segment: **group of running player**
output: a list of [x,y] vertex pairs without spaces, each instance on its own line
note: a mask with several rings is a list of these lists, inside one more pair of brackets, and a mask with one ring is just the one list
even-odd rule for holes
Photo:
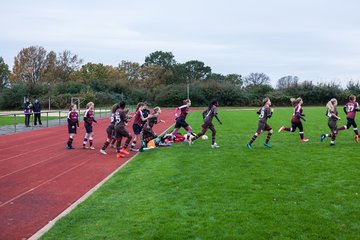
[[[146,148],[148,143],[158,137],[153,130],[154,125],[164,121],[158,119],[161,112],[160,107],[155,107],[151,114],[147,104],[143,102],[138,103],[134,115],[130,115],[129,110],[125,109],[125,102],[123,101],[118,104],[114,104],[111,111],[110,123],[106,130],[107,134],[107,138],[99,152],[106,155],[106,150],[110,144],[116,149],[117,157],[124,157],[129,154],[127,148],[132,140],[130,151],[141,151]],[[171,133],[165,134],[163,138],[173,142],[180,128],[184,128],[187,132],[184,140],[191,146],[193,142],[204,135],[209,128],[212,134],[211,148],[218,148],[216,141],[216,130],[212,122],[215,116],[220,125],[222,123],[217,115],[217,108],[219,104],[216,100],[211,101],[208,107],[203,113],[204,122],[201,127],[203,129],[197,135],[193,132],[191,126],[186,122],[186,118],[190,110],[191,103],[190,99],[186,99],[181,106],[177,107],[175,113],[175,126]],[[356,122],[355,121],[356,112],[360,110],[355,95],[350,95],[348,103],[343,107],[344,111],[347,116],[347,124],[339,128],[337,126],[337,122],[340,118],[338,114],[337,106],[338,102],[335,98],[331,99],[326,105],[327,110],[326,115],[328,118],[328,126],[331,132],[327,134],[322,134],[320,138],[322,143],[327,137],[331,139],[330,145],[334,145],[338,131],[349,129],[352,125],[355,135],[355,141],[358,142],[359,136]],[[267,97],[263,99],[263,106],[256,112],[259,115],[258,128],[255,133],[247,144],[247,148],[252,149],[252,145],[256,138],[265,131],[268,131],[264,146],[271,148],[270,140],[273,133],[273,129],[267,122],[274,112],[271,107],[271,100]],[[290,98],[291,102],[294,107],[294,111],[291,120],[291,127],[282,126],[278,131],[295,132],[298,127],[299,131],[300,141],[305,142],[310,141],[304,137],[304,133],[302,121],[306,121],[302,106],[303,102],[302,98]],[[83,148],[95,149],[93,145],[93,133],[92,126],[93,122],[97,122],[94,117],[94,102],[89,102],[86,106],[86,110],[84,116],[84,125],[86,132],[83,142]],[[67,144],[67,149],[73,149],[72,142],[79,126],[79,117],[77,111],[76,105],[71,105],[68,114],[68,126],[69,138]],[[134,136],[130,133],[126,127],[131,118],[134,118],[132,127]],[[141,145],[140,149],[135,149],[136,143],[141,139]],[[124,137],[125,143],[121,147],[121,142]],[[86,146],[89,140],[89,147]]]
[[[123,101],[118,104],[114,104],[111,110],[110,123],[106,130],[107,134],[107,138],[99,152],[106,155],[106,150],[110,144],[116,149],[117,157],[122,158],[129,154],[127,148],[132,140],[130,151],[141,151],[146,148],[148,143],[158,137],[152,127],[158,123],[165,121],[157,119],[161,113],[160,107],[155,107],[152,113],[149,112],[147,103],[142,102],[138,103],[134,115],[130,115],[129,110],[125,110],[125,102]],[[218,102],[214,100],[209,105],[207,109],[203,112],[204,122],[202,126],[202,130],[199,134],[194,134],[190,125],[186,122],[186,118],[190,110],[191,103],[190,99],[183,100],[183,105],[176,108],[175,117],[175,129],[170,133],[165,135],[164,138],[173,141],[176,137],[178,131],[182,126],[187,132],[185,141],[192,145],[194,141],[205,134],[209,128],[212,132],[212,142],[211,147],[216,148],[220,147],[215,143],[216,131],[212,121],[214,117],[221,123],[217,115]],[[93,122],[97,122],[94,117],[94,102],[89,102],[86,106],[86,110],[84,114],[84,125],[86,132],[83,142],[83,148],[95,149],[93,145],[93,132],[92,128]],[[72,142],[79,126],[79,117],[76,105],[71,104],[68,115],[68,126],[69,138],[67,145],[67,149],[73,149]],[[131,118],[134,118],[132,127],[135,137],[128,131],[126,127]],[[138,140],[142,140],[140,149],[136,149],[135,147]],[[121,147],[121,141],[125,138],[125,143]],[[86,146],[89,140],[89,147]]]
[[[347,124],[339,128],[337,126],[337,121],[340,119],[337,108],[338,103],[335,98],[331,99],[326,105],[326,115],[328,118],[328,126],[331,132],[327,134],[321,134],[320,141],[323,142],[327,137],[332,139],[331,140],[330,144],[332,147],[335,143],[336,136],[338,135],[338,131],[349,129],[352,125],[355,135],[355,141],[358,142],[359,140],[359,136],[356,122],[355,121],[356,112],[360,110],[359,105],[356,101],[356,96],[352,94],[349,98],[349,102],[345,105],[343,109],[347,117]],[[247,144],[247,148],[251,149],[253,148],[252,144],[260,134],[264,131],[268,132],[264,145],[266,147],[271,148],[271,144],[268,143],[273,133],[273,130],[267,121],[271,117],[273,113],[273,109],[270,108],[271,104],[271,100],[267,97],[263,99],[263,106],[256,112],[259,114],[258,129]],[[298,99],[290,98],[291,102],[294,107],[294,111],[291,120],[291,127],[287,127],[281,126],[278,132],[286,131],[291,132],[295,132],[297,128],[299,129],[300,141],[305,142],[309,141],[304,135],[302,121],[306,121],[302,106],[303,102],[302,98],[296,98]]]

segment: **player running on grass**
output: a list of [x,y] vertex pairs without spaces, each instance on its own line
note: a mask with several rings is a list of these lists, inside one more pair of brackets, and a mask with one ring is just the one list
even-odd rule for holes
[[271,100],[267,97],[263,99],[263,107],[260,108],[257,112],[257,114],[259,114],[258,128],[254,135],[252,136],[251,140],[247,143],[247,147],[252,150],[252,144],[256,139],[264,130],[269,132],[268,133],[264,145],[266,147],[271,148],[271,144],[269,144],[269,141],[272,135],[273,131],[271,127],[267,122],[268,119],[272,117],[273,111],[273,109],[270,109],[271,104]]
[[339,128],[338,127],[338,131],[349,129],[352,125],[353,126],[353,130],[355,134],[355,141],[358,142],[359,140],[359,135],[356,122],[355,121],[356,112],[359,111],[360,111],[359,106],[359,105],[356,101],[356,97],[355,95],[351,95],[350,97],[349,95],[349,101],[343,108],[344,111],[347,117],[347,124]]
[[202,126],[202,131],[196,135],[195,135],[193,139],[190,138],[190,139],[189,143],[191,147],[192,141],[194,141],[205,134],[208,129],[210,129],[212,132],[212,141],[211,148],[219,148],[219,147],[216,142],[216,131],[215,127],[212,122],[213,118],[215,117],[221,126],[222,123],[218,117],[217,114],[217,108],[219,105],[219,104],[216,100],[212,100],[208,108],[203,112],[204,122]]
[[117,141],[114,139],[115,123],[115,114],[116,110],[120,107],[119,104],[114,104],[111,110],[110,123],[106,130],[107,134],[107,138],[103,145],[104,146],[100,149],[100,153],[101,153],[105,155],[107,154],[106,151],[105,151],[112,141],[114,143]]
[[338,133],[337,125],[337,121],[341,119],[340,118],[338,115],[337,105],[338,103],[336,99],[334,98],[328,102],[326,106],[327,110],[328,122],[328,127],[330,128],[331,132],[330,134],[322,134],[320,139],[322,143],[326,137],[330,137],[331,138],[331,142],[330,144],[331,146],[335,145],[335,140]]
[[295,106],[294,108],[294,112],[291,119],[291,127],[286,127],[282,126],[279,130],[278,132],[285,131],[291,132],[295,132],[297,127],[298,129],[299,127],[299,133],[301,142],[306,142],[309,140],[305,138],[304,137],[303,126],[301,120],[306,121],[305,116],[303,113],[303,111],[302,106],[303,102],[302,98],[296,98],[298,99],[292,98],[290,100],[293,106]]
[[93,145],[93,135],[94,137],[93,129],[93,125],[92,127],[93,122],[97,122],[94,117],[94,104],[93,102],[89,102],[86,106],[87,109],[84,114],[84,124],[86,131],[86,133],[83,142],[83,149],[84,149],[88,148],[86,146],[88,139],[89,141],[89,148],[92,150],[96,149],[95,148]]
[[67,149],[74,149],[72,145],[73,139],[77,132],[77,127],[79,127],[79,119],[76,105],[75,104],[71,104],[70,107],[67,117],[68,127],[69,138],[67,144]]
[[192,131],[192,129],[190,125],[186,122],[186,118],[190,110],[191,103],[191,99],[187,99],[183,101],[183,105],[179,107],[176,108],[175,117],[176,115],[176,121],[174,130],[169,134],[166,134],[165,137],[167,136],[171,136],[173,138],[174,135],[178,133],[178,131],[182,126],[187,132],[186,140],[189,141],[191,135],[195,136],[195,135]]

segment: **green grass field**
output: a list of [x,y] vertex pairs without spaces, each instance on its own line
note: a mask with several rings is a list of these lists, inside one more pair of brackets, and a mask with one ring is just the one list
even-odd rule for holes
[[[0,116],[0,126],[10,125],[14,125],[14,117],[12,116]],[[25,121],[25,117],[23,116],[17,116],[16,119],[16,124],[21,124],[23,125]],[[48,119],[50,120],[59,119],[59,117],[55,116],[49,116]],[[46,123],[46,116],[42,116],[41,119],[43,123]],[[30,123],[33,123],[33,117],[30,118]]]
[[[217,142],[221,149],[211,149],[209,140],[205,141],[200,139],[191,147],[183,143],[178,143],[171,147],[161,148],[140,154],[76,209],[57,223],[42,239],[360,239],[360,188],[359,181],[360,159],[358,153],[359,144],[355,143],[353,130],[341,131],[334,146],[330,147],[328,138],[320,144],[320,134],[329,132],[324,108],[305,108],[304,112],[308,121],[304,123],[305,136],[311,140],[306,143],[300,143],[298,133],[276,132],[281,125],[289,125],[292,112],[291,108],[277,108],[269,122],[274,129],[274,134],[270,142],[274,146],[270,149],[264,147],[265,134],[259,136],[253,145],[253,150],[246,149],[246,144],[257,128],[257,115],[254,110],[228,111],[219,109],[219,117],[224,123],[220,126],[215,122],[218,135]],[[200,131],[201,113],[192,113],[189,117],[188,121],[196,132]],[[340,112],[339,126],[346,123],[344,114]]]

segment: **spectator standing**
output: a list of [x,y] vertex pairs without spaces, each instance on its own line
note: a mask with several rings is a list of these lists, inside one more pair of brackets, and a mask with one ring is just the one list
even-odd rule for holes
[[33,105],[34,119],[34,126],[38,125],[37,124],[38,121],[40,126],[41,124],[42,126],[41,117],[41,105],[38,99],[36,97],[35,102]]
[[30,117],[32,113],[32,105],[29,99],[30,98],[26,98],[26,99],[23,106],[24,110],[25,118],[25,127],[30,127]]

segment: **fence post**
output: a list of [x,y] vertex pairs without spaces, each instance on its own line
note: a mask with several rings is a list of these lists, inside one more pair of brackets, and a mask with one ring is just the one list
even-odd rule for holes
[[59,109],[59,124],[57,125],[60,125],[60,117],[61,111]]
[[16,114],[14,114],[14,131],[16,134]]
[[100,117],[98,118],[101,118],[101,107],[100,110]]
[[49,112],[46,112],[47,116],[47,122],[46,126],[48,127],[48,116]]

